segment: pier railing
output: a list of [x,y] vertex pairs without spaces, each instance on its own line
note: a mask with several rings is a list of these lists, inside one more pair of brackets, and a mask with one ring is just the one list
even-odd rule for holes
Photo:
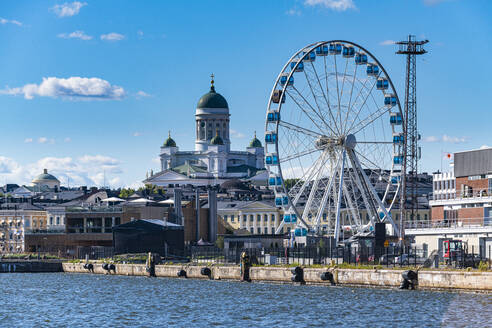
[[[416,266],[424,264],[429,254],[427,249],[416,247],[405,247],[391,246],[383,248],[367,247],[362,248],[340,247],[318,247],[266,248],[238,248],[220,249],[214,246],[197,246],[191,248],[190,260],[195,263],[206,263],[239,264],[243,251],[248,254],[253,264],[264,265],[326,265],[330,264],[377,265],[388,267],[395,267]],[[472,247],[472,249],[463,249],[453,253],[454,258],[445,258],[444,254],[439,254],[440,262],[448,262],[456,267],[477,267],[481,261],[487,261],[484,254],[490,254],[490,250],[477,250]]]

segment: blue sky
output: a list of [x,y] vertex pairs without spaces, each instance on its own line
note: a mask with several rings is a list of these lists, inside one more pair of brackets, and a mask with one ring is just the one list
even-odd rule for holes
[[492,5],[491,1],[437,0],[365,1],[357,0],[209,1],[19,1],[0,2],[0,131],[0,183],[26,184],[45,167],[58,176],[65,186],[70,178],[70,185],[102,185],[104,181],[112,187],[136,185],[151,168],[158,172],[158,150],[170,130],[181,150],[192,150],[194,146],[194,110],[199,97],[208,91],[210,73],[215,73],[217,91],[227,98],[231,111],[232,149],[244,149],[256,130],[262,138],[267,100],[277,74],[291,55],[301,47],[319,40],[344,39],[358,43],[373,53],[386,68],[397,88],[400,98],[404,97],[404,58],[395,54],[396,47],[387,41],[404,39],[409,33],[429,39],[428,54],[418,59],[418,94],[419,128],[422,138],[422,170],[431,172],[441,168],[441,153],[473,149],[492,144],[489,96],[491,84]]

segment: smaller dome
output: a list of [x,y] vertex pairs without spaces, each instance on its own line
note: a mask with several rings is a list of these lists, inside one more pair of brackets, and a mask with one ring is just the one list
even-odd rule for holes
[[224,143],[222,139],[218,134],[218,132],[217,130],[216,136],[211,139],[211,144],[214,145],[223,145]]
[[43,174],[38,175],[34,180],[32,180],[33,183],[37,182],[50,181],[54,181],[58,182],[59,180],[54,176],[48,173],[47,169],[44,169],[44,170]]
[[261,144],[260,140],[258,140],[256,136],[256,132],[255,130],[254,137],[251,141],[249,145],[250,148],[262,148],[262,144]]
[[169,131],[168,137],[164,142],[163,147],[176,147],[176,143],[171,137],[170,133]]

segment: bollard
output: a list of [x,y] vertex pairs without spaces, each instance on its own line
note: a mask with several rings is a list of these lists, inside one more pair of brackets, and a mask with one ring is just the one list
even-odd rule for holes
[[320,279],[324,281],[328,281],[330,282],[332,286],[336,286],[335,285],[334,277],[332,273],[328,271],[321,273],[320,278]]
[[292,276],[291,279],[294,282],[305,283],[304,281],[303,274],[303,270],[301,267],[297,266],[297,267],[291,269]]
[[404,271],[402,274],[402,281],[399,288],[402,289],[410,289],[414,290],[415,286],[418,281],[418,274],[411,270],[407,270],[409,271]]
[[210,277],[211,275],[211,269],[207,267],[203,267],[205,268],[201,268],[200,273],[201,275]]
[[185,270],[182,269],[177,272],[177,276],[180,277],[187,278],[187,274]]
[[241,257],[240,267],[241,271],[241,281],[251,282],[250,276],[250,272],[251,262],[249,256],[246,252],[242,252]]

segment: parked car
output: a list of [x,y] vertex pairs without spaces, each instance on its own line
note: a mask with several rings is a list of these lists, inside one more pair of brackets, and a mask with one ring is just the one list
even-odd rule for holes
[[425,258],[420,257],[415,255],[416,254],[401,254],[400,256],[396,256],[395,259],[395,264],[404,265],[402,266],[417,264],[422,264],[425,262]]
[[395,254],[385,254],[380,257],[379,262],[382,265],[386,265],[395,264],[395,258],[398,256]]

